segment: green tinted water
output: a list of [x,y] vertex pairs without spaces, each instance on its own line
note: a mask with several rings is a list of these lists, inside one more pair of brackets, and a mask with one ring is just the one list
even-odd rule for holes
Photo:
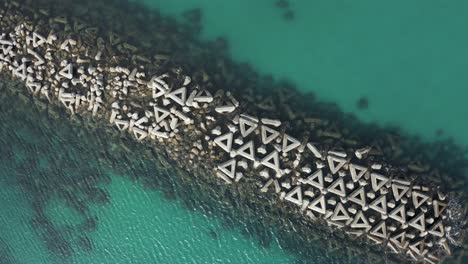
[[[442,129],[446,135],[454,138],[458,142],[468,146],[468,122],[464,122],[468,113],[466,105],[466,92],[468,88],[468,48],[468,29],[468,2],[461,0],[448,1],[428,0],[408,1],[404,0],[386,1],[363,0],[359,1],[333,0],[287,0],[295,18],[287,22],[283,17],[284,11],[276,6],[277,0],[236,1],[188,0],[158,1],[154,0],[135,0],[159,9],[165,14],[179,16],[188,10],[200,7],[202,11],[202,36],[207,39],[225,37],[229,43],[231,55],[238,61],[248,62],[261,72],[280,78],[286,78],[295,82],[300,90],[315,92],[319,99],[335,102],[345,111],[354,113],[362,120],[386,125],[391,124],[400,126],[406,131],[431,139],[436,138],[437,130]],[[359,112],[355,103],[363,96],[369,100],[369,110]]]
[[[468,144],[466,117],[468,110],[465,106],[466,97],[462,93],[468,85],[468,75],[464,73],[468,67],[468,36],[466,32],[468,5],[465,1],[452,1],[448,4],[438,1],[358,1],[289,1],[296,17],[291,21],[284,21],[282,10],[276,7],[273,0],[242,1],[178,0],[166,1],[144,0],[148,6],[162,9],[162,13],[179,16],[184,11],[197,7],[202,7],[203,37],[209,39],[224,35],[229,43],[232,56],[239,61],[247,61],[261,72],[271,73],[278,78],[285,77],[294,81],[301,90],[314,90],[319,98],[336,102],[346,111],[353,112],[364,120],[398,124],[408,131],[433,139],[436,130],[442,128],[447,136],[453,136],[459,143]],[[15,263],[286,263],[294,261],[274,242],[266,249],[234,230],[226,230],[218,219],[204,215],[203,211],[187,211],[176,201],[164,199],[161,193],[145,189],[118,172],[106,168],[104,173],[110,174],[111,182],[103,186],[110,198],[110,203],[92,206],[90,210],[99,219],[97,229],[86,233],[94,250],[88,251],[78,247],[82,238],[71,235],[76,253],[70,258],[64,259],[55,256],[48,251],[37,231],[31,224],[32,212],[29,202],[31,198],[15,183],[20,170],[14,168],[29,159],[44,155],[52,159],[63,154],[65,150],[52,146],[68,136],[59,133],[48,142],[48,137],[37,133],[39,125],[30,124],[26,125],[6,114],[0,114],[0,135],[3,139],[2,148],[13,156],[0,156],[0,239],[8,245],[8,250],[0,249],[3,255],[0,263],[7,263],[8,257]],[[85,220],[82,216],[58,200],[47,205],[47,215],[59,227],[64,230]],[[369,110],[362,111],[356,110],[356,101],[363,96],[369,99]],[[73,152],[81,161],[88,158],[89,152]],[[11,127],[26,127],[14,135],[7,130]],[[48,159],[41,159],[40,166],[49,167]],[[92,164],[82,164],[92,170],[97,168]],[[45,147],[39,150],[31,147],[38,144]],[[33,177],[36,170],[29,170]],[[87,145],[91,148],[100,146]]]
[[[201,209],[188,211],[176,200],[164,198],[162,193],[144,188],[141,184],[129,179],[129,175],[117,175],[111,167],[98,167],[98,163],[92,161],[98,158],[101,145],[89,144],[84,135],[73,135],[65,124],[62,130],[50,127],[50,122],[57,122],[43,118],[34,123],[19,120],[17,115],[1,114],[2,156],[0,167],[0,198],[2,202],[0,209],[0,237],[7,245],[9,258],[13,259],[13,263],[179,263],[285,263],[293,261],[291,257],[285,254],[274,241],[268,248],[262,247],[256,242],[245,237],[235,230],[225,228],[220,220]],[[45,241],[39,234],[45,231],[32,223],[33,214],[30,202],[37,202],[37,197],[33,197],[17,184],[26,172],[28,180],[45,180],[53,182],[62,177],[73,176],[71,172],[78,164],[84,173],[108,174],[110,181],[99,185],[106,191],[109,201],[105,203],[89,203],[91,211],[85,214],[97,218],[97,228],[88,232],[80,228],[87,217],[66,204],[64,199],[51,198],[46,204],[45,212],[56,230],[60,230],[71,244],[73,254],[69,257],[62,257],[47,250]],[[71,157],[70,162],[61,162],[61,169],[54,168],[53,160],[62,156]],[[63,144],[73,139],[84,142],[77,146]],[[36,168],[28,163],[31,159],[40,159]],[[0,263],[7,263],[5,254],[0,256]],[[18,129],[12,132],[7,128],[12,124]],[[88,242],[91,250],[81,244]],[[4,101],[5,107],[13,107]],[[42,151],[37,151],[36,146],[40,146]],[[53,190],[44,188],[53,195]],[[72,192],[80,192],[78,187]],[[86,159],[92,160],[87,164]],[[158,176],[155,170],[154,177]]]
[[[99,220],[99,230],[93,233],[90,238],[94,243],[94,251],[89,254],[78,254],[73,258],[72,263],[210,263],[271,263],[272,261],[287,262],[292,260],[279,250],[277,246],[267,249],[261,248],[252,241],[247,240],[238,233],[224,230],[220,222],[199,212],[192,213],[185,210],[176,202],[164,200],[158,192],[144,190],[139,186],[121,177],[114,176],[111,186],[106,187],[112,199],[112,206],[101,207],[97,206],[93,208]],[[73,215],[63,213],[63,207],[58,206],[50,209],[55,219],[61,219],[65,222],[73,218]]]

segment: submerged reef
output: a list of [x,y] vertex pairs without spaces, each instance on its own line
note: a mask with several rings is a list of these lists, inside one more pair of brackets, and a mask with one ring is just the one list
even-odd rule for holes
[[0,264],[10,264],[15,263],[10,249],[8,246],[0,236]]
[[[84,1],[80,4],[40,1],[3,1],[0,11],[0,74],[21,84],[2,87],[2,93],[36,106],[58,122],[65,119],[91,130],[98,130],[111,139],[117,134],[124,146],[132,141],[140,142],[127,150],[142,148],[159,161],[157,165],[171,172],[164,175],[155,175],[142,171],[146,185],[161,186],[157,177],[171,177],[189,185],[191,180],[202,182],[207,189],[194,191],[202,202],[215,197],[237,213],[245,213],[248,218],[269,216],[264,228],[276,228],[288,241],[290,251],[308,251],[302,246],[317,243],[351,259],[357,254],[376,260],[385,257],[389,262],[418,261],[436,263],[446,258],[456,260],[463,254],[466,211],[466,153],[449,142],[425,144],[410,136],[400,136],[398,131],[364,124],[340,112],[332,105],[315,102],[313,98],[301,95],[289,83],[277,83],[257,75],[248,68],[228,61],[217,43],[204,44],[196,41],[190,32],[190,27],[180,27],[173,21],[160,17],[137,6],[109,1]],[[51,250],[67,255],[72,254],[64,237],[40,215],[44,205],[36,204],[37,217],[33,224],[45,227]],[[60,195],[69,205],[88,217],[80,226],[84,231],[95,228],[97,220],[87,214],[86,203],[70,192],[63,191]],[[109,199],[104,191],[90,184],[83,195],[91,203],[108,203]],[[84,250],[92,250],[92,243],[87,236],[78,236],[77,242]],[[130,9],[135,20],[119,23],[114,20]],[[104,154],[111,161],[113,152]],[[67,179],[71,181],[81,178],[77,176]],[[194,25],[192,30],[199,31],[199,26]],[[137,165],[129,169],[139,170]]]

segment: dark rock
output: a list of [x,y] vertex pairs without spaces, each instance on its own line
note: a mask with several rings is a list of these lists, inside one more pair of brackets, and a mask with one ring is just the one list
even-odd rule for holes
[[369,103],[369,102],[367,98],[368,97],[361,97],[357,102],[357,108],[361,110],[363,110],[368,109]]
[[283,8],[288,8],[289,6],[289,2],[286,0],[279,0],[275,2],[275,5],[280,8],[285,9]]
[[217,232],[213,230],[209,230],[208,232],[208,236],[209,236],[213,239],[217,240],[219,237]]
[[289,21],[291,21],[295,19],[295,14],[292,10],[288,10],[284,12],[283,16],[284,20]]
[[78,230],[81,232],[86,231],[93,231],[97,229],[98,220],[96,216],[92,216],[87,218],[78,226]]
[[82,249],[87,252],[89,252],[93,250],[93,245],[91,240],[86,236],[80,236],[79,238],[78,236],[77,242],[78,246]]

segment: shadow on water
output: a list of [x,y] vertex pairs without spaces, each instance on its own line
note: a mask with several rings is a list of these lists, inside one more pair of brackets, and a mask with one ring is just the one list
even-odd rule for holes
[[15,263],[13,256],[9,247],[8,248],[8,244],[0,237],[0,264],[11,264]]

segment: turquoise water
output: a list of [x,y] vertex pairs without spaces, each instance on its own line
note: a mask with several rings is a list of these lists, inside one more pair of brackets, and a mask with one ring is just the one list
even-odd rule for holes
[[[442,129],[445,136],[454,138],[460,144],[468,144],[466,115],[468,110],[465,106],[466,97],[459,94],[468,86],[468,58],[466,26],[468,17],[468,4],[463,1],[451,1],[449,5],[436,1],[394,1],[386,3],[371,1],[289,1],[295,17],[289,21],[284,19],[284,10],[278,8],[273,0],[243,1],[177,0],[168,1],[140,0],[151,7],[160,9],[162,13],[177,16],[183,22],[182,13],[193,8],[202,8],[202,37],[207,40],[222,36],[228,41],[231,55],[235,60],[249,62],[258,71],[294,81],[302,91],[314,91],[319,99],[335,102],[347,112],[352,112],[365,121],[399,125],[406,131],[431,139],[437,138],[436,131]],[[164,192],[144,187],[142,182],[134,180],[142,170],[124,170],[116,169],[101,159],[107,158],[97,150],[103,143],[86,141],[86,135],[77,136],[72,147],[65,148],[64,140],[70,140],[71,129],[60,126],[56,132],[51,132],[49,121],[43,120],[43,124],[18,119],[2,105],[0,117],[1,156],[0,165],[0,243],[1,263],[56,263],[293,263],[296,257],[282,249],[274,235],[267,247],[242,232],[242,228],[228,228],[220,218],[202,208],[188,210],[179,200]],[[45,218],[50,219],[56,229],[66,234],[69,247],[57,249],[61,254],[47,248],[47,242],[41,234],[45,229],[32,220],[37,217],[31,207],[35,200],[18,181],[22,179],[47,179],[72,178],[87,173],[100,175],[100,186],[104,193],[82,213],[70,208],[62,199],[48,197]],[[358,110],[356,103],[363,95],[369,100],[368,110]],[[328,263],[333,260],[324,253],[310,263]],[[89,202],[87,196],[79,193],[79,201]]]
[[[261,248],[252,241],[247,240],[238,233],[224,230],[220,222],[200,212],[191,213],[181,207],[177,202],[164,200],[158,192],[144,190],[130,181],[113,175],[111,184],[106,187],[112,200],[112,206],[98,207],[93,208],[100,222],[98,231],[93,233],[90,237],[94,244],[93,252],[89,254],[78,254],[70,262],[77,263],[146,263],[150,262],[159,263],[270,263],[273,261],[288,262],[292,259],[280,251],[279,246],[274,246],[268,250]],[[64,214],[61,206],[53,206],[50,210],[53,218],[66,222],[71,219],[69,214]]]
[[[357,1],[335,0],[295,0],[287,1],[294,14],[294,20],[286,21],[283,17],[285,12],[276,6],[276,0],[236,1],[189,0],[157,1],[153,0],[134,0],[159,9],[164,14],[182,17],[183,13],[194,8],[201,8],[202,38],[209,39],[223,37],[229,42],[230,53],[235,60],[249,63],[260,72],[293,81],[302,91],[314,91],[319,99],[337,103],[344,111],[357,115],[361,120],[387,125],[398,125],[408,132],[431,140],[438,138],[438,130],[442,130],[445,137],[453,137],[458,144],[468,145],[468,123],[464,121],[468,115],[466,100],[468,57],[468,37],[466,25],[468,25],[468,2],[461,0],[448,1],[428,0],[408,1],[404,0],[386,1],[361,0]],[[355,104],[362,96],[369,100],[369,108],[361,112]]]
[[[262,247],[254,240],[248,238],[232,228],[227,229],[222,221],[201,207],[189,210],[171,196],[160,191],[144,188],[142,181],[133,180],[142,171],[130,169],[136,174],[115,171],[116,167],[111,167],[98,161],[101,155],[100,149],[106,147],[102,144],[93,144],[94,140],[89,140],[87,134],[74,133],[68,125],[53,125],[54,120],[50,120],[43,116],[33,115],[37,122],[29,120],[19,121],[20,113],[5,110],[13,105],[4,102],[1,111],[7,114],[0,115],[2,142],[2,157],[0,165],[0,198],[2,202],[0,209],[0,238],[7,243],[9,255],[13,263],[194,263],[288,263],[294,259],[284,253],[276,242],[272,241],[268,247]],[[68,184],[59,182],[65,177],[67,181],[84,180],[69,189],[90,207],[83,205],[81,211],[66,203],[72,199],[59,199],[49,187],[31,183],[24,184],[23,180],[48,182],[59,186]],[[82,193],[87,188],[82,185],[92,184],[88,173],[98,174],[101,178],[99,185],[106,199],[98,198],[90,201],[89,196]],[[49,219],[54,229],[61,232],[64,236],[59,235],[40,224],[39,217],[32,210],[30,203],[45,205],[45,219]],[[52,250],[46,248],[47,243],[54,243],[41,236],[42,232],[57,242],[61,248]],[[46,197],[40,197],[41,189],[34,195],[26,189],[45,188]],[[139,162],[147,162],[150,168],[152,160],[135,159]],[[16,131],[9,131],[7,126],[14,123]],[[83,227],[91,219],[98,219],[92,224]],[[74,178],[80,174],[85,174],[79,179]],[[150,175],[157,177],[157,170]]]

